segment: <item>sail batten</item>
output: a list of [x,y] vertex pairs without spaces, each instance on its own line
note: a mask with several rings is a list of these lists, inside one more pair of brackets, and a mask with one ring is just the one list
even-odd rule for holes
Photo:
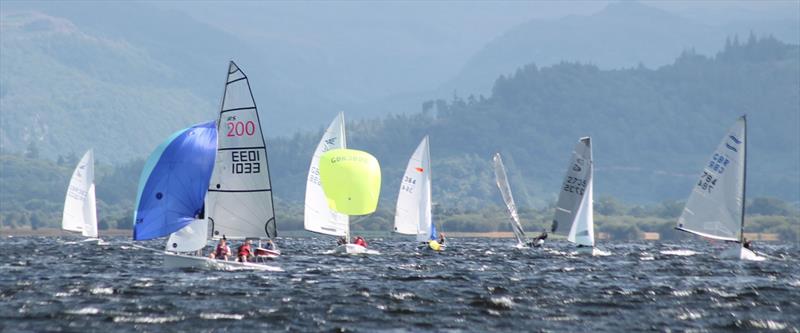
[[349,233],[349,218],[347,215],[338,213],[334,211],[328,206],[328,202],[323,189],[319,171],[320,158],[326,152],[333,149],[342,149],[346,148],[345,126],[343,113],[340,113],[331,123],[324,133],[316,148],[310,164],[307,178],[306,187],[304,215],[304,228],[309,231],[327,235],[348,237]]
[[234,62],[230,62],[217,125],[219,134],[214,168],[206,197],[206,212],[211,225],[213,238],[225,237],[234,239],[253,238],[271,238],[276,236],[275,217],[267,149],[257,108],[247,76]]
[[728,241],[741,242],[744,212],[744,198],[746,139],[746,124],[745,117],[740,117],[724,136],[709,160],[705,165],[699,178],[695,184],[677,224],[676,229],[708,238]]
[[434,237],[435,230],[432,226],[431,205],[431,173],[429,140],[426,135],[420,143],[410,158],[401,182],[396,208],[394,231],[401,234],[412,235],[416,236],[417,241],[426,241]]
[[501,157],[499,153],[496,153],[493,159],[496,182],[510,215],[510,223],[515,237],[520,244],[527,244],[527,238],[522,228],[516,207],[507,177],[506,171]]

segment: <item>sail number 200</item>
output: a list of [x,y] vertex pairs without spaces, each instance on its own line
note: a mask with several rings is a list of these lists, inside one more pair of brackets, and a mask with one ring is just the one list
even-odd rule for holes
[[235,150],[231,152],[232,169],[232,173],[237,174],[241,174],[260,173],[260,150]]
[[229,121],[226,123],[228,128],[227,137],[234,137],[247,135],[248,136],[252,136],[255,132],[256,129],[254,121],[241,122],[243,121]]

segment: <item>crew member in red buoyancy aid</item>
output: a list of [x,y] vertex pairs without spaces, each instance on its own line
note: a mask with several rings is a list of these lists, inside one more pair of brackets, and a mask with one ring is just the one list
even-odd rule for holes
[[237,251],[237,255],[238,261],[242,262],[246,262],[250,260],[248,259],[253,256],[253,254],[251,250],[251,240],[247,239],[238,249]]
[[354,241],[353,244],[361,246],[366,248],[367,247],[367,243],[361,236],[357,236]]
[[209,254],[209,258],[214,259],[220,259],[225,260],[227,261],[229,256],[231,255],[231,251],[229,246],[227,244],[226,239],[224,236],[219,242],[217,246],[216,247],[215,251]]

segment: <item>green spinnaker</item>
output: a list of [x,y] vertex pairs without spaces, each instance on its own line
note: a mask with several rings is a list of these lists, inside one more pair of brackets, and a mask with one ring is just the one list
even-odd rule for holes
[[368,153],[363,151],[348,149],[333,149],[323,154],[319,163],[320,180],[330,208],[340,213],[350,215],[364,215],[372,213],[376,210],[380,192],[381,182],[381,175],[380,166],[376,158]]

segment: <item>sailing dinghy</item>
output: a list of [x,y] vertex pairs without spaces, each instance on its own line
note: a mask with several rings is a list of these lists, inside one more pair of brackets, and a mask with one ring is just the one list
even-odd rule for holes
[[99,244],[104,244],[102,240],[98,238],[95,188],[94,179],[94,163],[93,152],[90,148],[83,156],[76,167],[72,175],[66,195],[65,200],[62,217],[62,229],[68,231],[79,233],[86,237],[85,242],[96,242]]
[[[593,162],[591,137],[584,137],[579,139],[572,153],[564,180],[562,184],[551,228],[551,232],[566,232],[567,240],[572,243],[577,245],[576,252],[581,254],[602,255],[609,255],[611,254],[596,248],[595,244],[593,214]],[[569,225],[569,229],[565,229]]]
[[496,178],[496,182],[510,215],[510,220],[509,220],[512,230],[517,241],[516,248],[524,248],[530,246],[530,242],[526,236],[524,231],[521,225],[516,206],[512,194],[503,162],[500,153],[496,153],[493,158],[494,171]]
[[336,149],[346,149],[346,139],[344,115],[340,113],[333,120],[325,131],[314,152],[309,168],[306,186],[304,217],[304,229],[312,232],[336,237],[344,241],[330,252],[337,254],[378,254],[378,251],[370,250],[365,247],[351,243],[349,225],[349,216],[335,211],[330,207],[322,185],[320,173],[320,160],[326,152]]
[[416,236],[416,240],[426,248],[438,251],[444,250],[445,244],[438,244],[435,226],[432,222],[431,203],[431,172],[429,139],[426,135],[416,149],[410,159],[402,179],[397,201],[395,218],[394,231],[401,234]]
[[[143,240],[169,235],[164,263],[168,268],[206,268],[226,270],[246,269],[272,271],[282,271],[278,268],[261,262],[241,262],[212,259],[197,253],[207,245],[209,239],[218,240],[222,238],[233,240],[270,239],[277,236],[266,147],[257,110],[246,75],[234,62],[230,62],[227,74],[226,87],[218,120],[191,127],[174,134],[152,154],[143,171],[135,218],[134,240]],[[279,255],[279,251],[258,248],[253,252],[265,254],[262,259]]]
[[735,243],[735,245],[720,254],[720,258],[761,261],[765,258],[744,247],[745,199],[746,175],[746,117],[742,115],[724,137],[706,164],[698,181],[692,191],[677,224],[676,229],[697,235],[705,238]]

